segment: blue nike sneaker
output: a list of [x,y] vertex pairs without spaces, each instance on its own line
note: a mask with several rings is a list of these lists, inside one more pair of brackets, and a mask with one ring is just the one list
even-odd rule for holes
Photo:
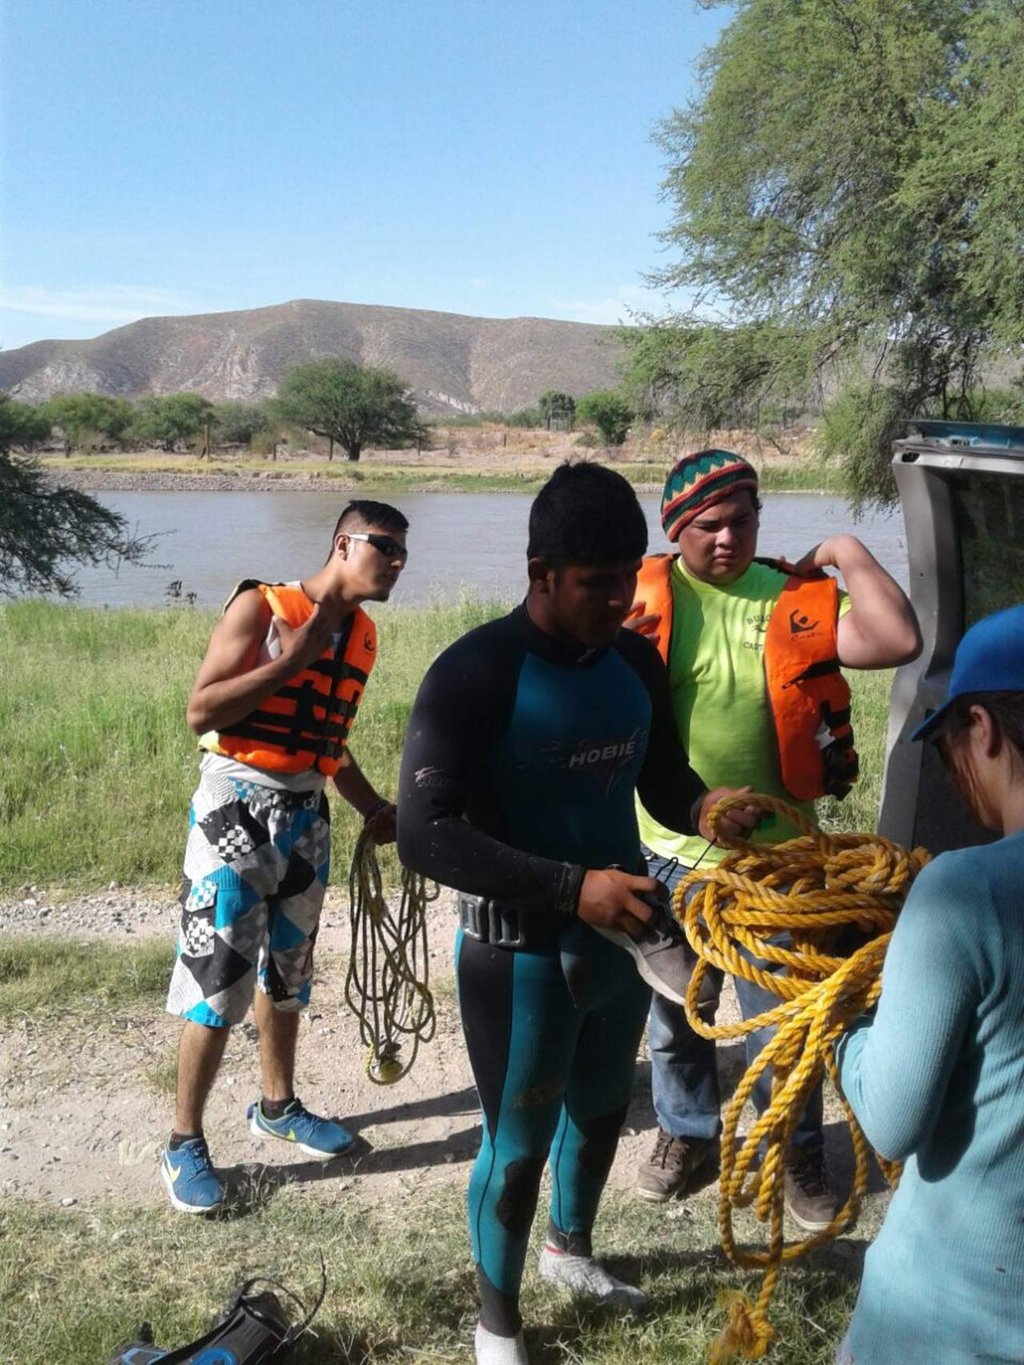
[[196,1137],[184,1141],[177,1149],[165,1148],[161,1163],[161,1178],[174,1208],[179,1211],[198,1214],[214,1212],[223,1206],[226,1196],[225,1188],[215,1173],[204,1137]]
[[310,1155],[327,1159],[341,1155],[352,1147],[355,1137],[337,1122],[309,1113],[298,1099],[293,1099],[279,1118],[271,1119],[264,1114],[261,1101],[250,1104],[247,1113],[251,1132],[257,1137],[267,1135],[297,1144],[304,1151]]

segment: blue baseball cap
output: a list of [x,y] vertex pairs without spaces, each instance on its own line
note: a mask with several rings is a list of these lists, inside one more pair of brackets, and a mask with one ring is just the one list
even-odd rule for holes
[[1024,691],[1024,605],[1015,605],[983,618],[965,633],[957,647],[946,701],[912,732],[909,739],[916,741],[931,737],[941,725],[952,702],[960,696],[1008,691]]

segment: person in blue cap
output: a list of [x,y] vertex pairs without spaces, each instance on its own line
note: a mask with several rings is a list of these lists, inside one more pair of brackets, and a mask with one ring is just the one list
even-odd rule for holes
[[984,618],[968,630],[957,649],[947,700],[910,737],[934,742],[963,799],[977,819],[1000,836],[996,842],[941,854],[920,873],[899,917],[886,958],[877,1012],[858,1020],[836,1047],[842,1087],[872,1145],[885,1157],[906,1163],[881,1231],[869,1251],[851,1323],[835,1359],[842,1365],[915,1364],[1024,1361],[1024,604]]

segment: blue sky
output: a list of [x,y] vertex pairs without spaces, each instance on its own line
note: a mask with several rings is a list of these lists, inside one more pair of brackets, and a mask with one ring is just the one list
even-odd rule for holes
[[643,274],[664,259],[655,235],[669,220],[658,193],[664,167],[650,136],[654,123],[694,93],[694,61],[726,21],[727,9],[699,10],[686,0],[358,0],[3,0],[0,9],[0,345],[7,349],[47,337],[88,337],[146,315],[233,310],[310,297],[493,316],[542,316],[611,323],[662,301],[643,290]]

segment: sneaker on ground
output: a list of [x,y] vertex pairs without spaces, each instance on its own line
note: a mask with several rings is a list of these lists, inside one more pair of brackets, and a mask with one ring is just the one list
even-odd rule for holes
[[197,1214],[209,1213],[220,1209],[225,1201],[225,1188],[215,1173],[204,1137],[195,1137],[182,1142],[176,1149],[166,1148],[161,1161],[161,1178],[174,1208],[179,1211]]
[[354,1144],[354,1136],[340,1124],[308,1112],[298,1099],[293,1099],[280,1118],[270,1119],[264,1114],[261,1101],[251,1104],[248,1109],[250,1131],[256,1136],[273,1136],[296,1144],[308,1154],[326,1159],[341,1155]]
[[652,896],[640,896],[655,912],[640,938],[635,939],[624,931],[612,928],[599,927],[598,932],[631,954],[641,977],[655,992],[681,1006],[685,1004],[686,991],[693,973],[693,961],[682,929],[674,918],[670,905]]
[[805,1232],[815,1233],[827,1230],[838,1211],[838,1200],[828,1181],[823,1150],[805,1152],[793,1148],[786,1157],[784,1177],[786,1210],[795,1223]]
[[635,1312],[644,1310],[649,1304],[648,1296],[641,1290],[615,1278],[591,1257],[583,1257],[561,1252],[546,1244],[539,1255],[539,1274],[547,1282],[568,1289],[573,1295],[585,1298],[598,1304],[616,1307]]
[[719,1141],[697,1138],[673,1137],[659,1126],[651,1156],[638,1167],[636,1187],[639,1196],[652,1202],[665,1202],[678,1194],[685,1193],[689,1181],[699,1169],[717,1159],[719,1152]]
[[478,1322],[475,1335],[475,1353],[476,1365],[529,1365],[529,1358],[526,1351],[522,1331],[512,1338],[494,1335]]

